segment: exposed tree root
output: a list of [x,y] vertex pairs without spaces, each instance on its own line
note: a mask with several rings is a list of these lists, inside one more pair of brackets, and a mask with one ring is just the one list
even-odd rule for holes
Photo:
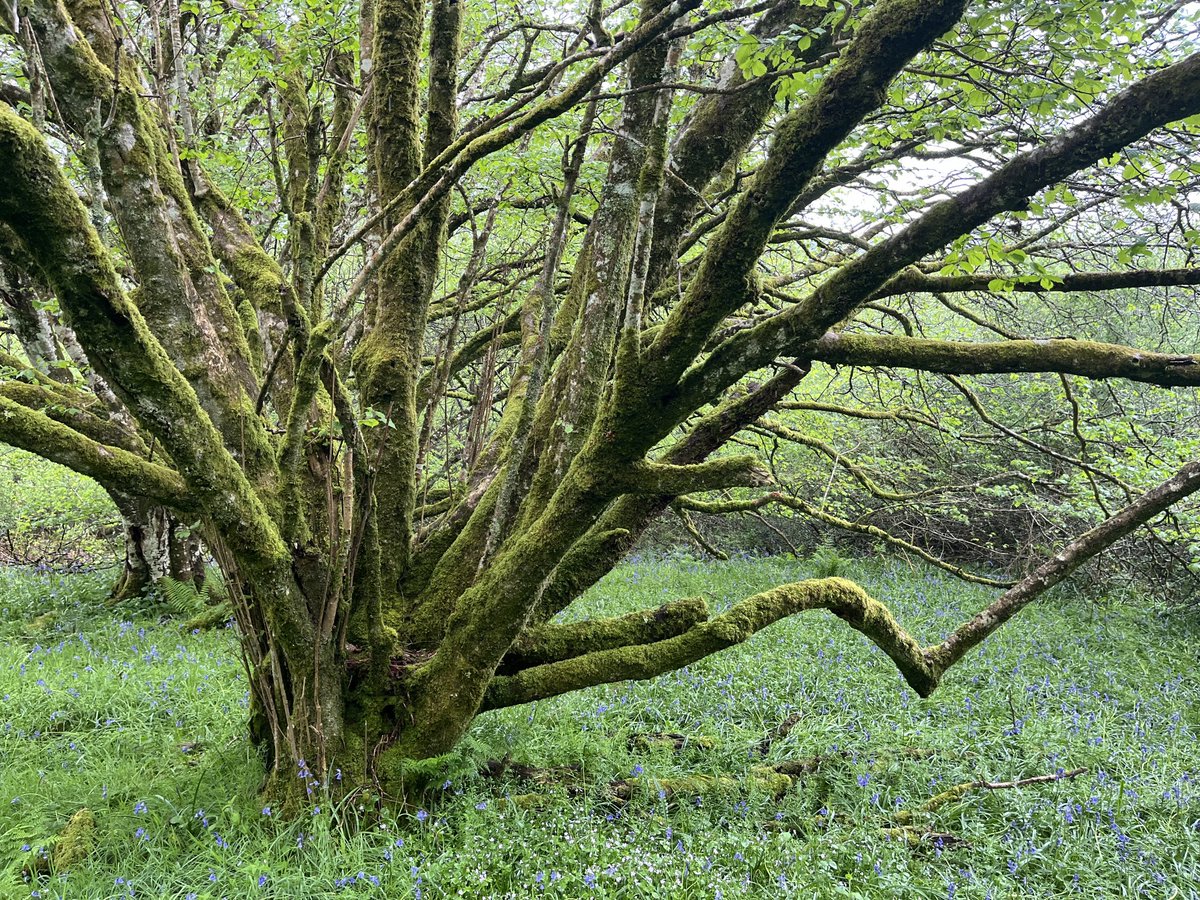
[[757,754],[763,758],[767,755],[772,745],[786,738],[791,731],[802,719],[802,714],[797,712],[788,716],[771,730],[756,747]]
[[1060,770],[1055,773],[1010,781],[994,782],[983,780],[965,782],[954,786],[932,797],[915,810],[899,812],[892,817],[893,821],[900,825],[908,825],[916,815],[930,814],[943,806],[959,799],[974,790],[998,790],[1016,788],[1037,784],[1050,783],[1061,780],[1074,778],[1089,771],[1085,766],[1069,770]]

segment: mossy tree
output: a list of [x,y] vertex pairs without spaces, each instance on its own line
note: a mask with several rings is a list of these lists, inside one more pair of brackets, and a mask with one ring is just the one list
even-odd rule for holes
[[[90,475],[113,492],[198,523],[229,584],[250,667],[253,719],[277,791],[296,790],[298,768],[398,790],[407,762],[449,752],[480,712],[619,679],[651,677],[743,641],[781,617],[826,608],[878,644],[922,696],[972,647],[1077,566],[1200,487],[1200,468],[1189,464],[1068,546],[941,642],[923,646],[858,586],[837,578],[781,586],[713,616],[695,599],[587,626],[555,624],[554,617],[613,566],[647,525],[678,497],[768,483],[758,459],[722,448],[796,392],[816,364],[887,366],[946,373],[1064,373],[1186,387],[1200,385],[1200,358],[1081,340],[964,343],[881,333],[869,315],[886,297],[980,288],[938,282],[938,270],[975,258],[967,244],[1016,212],[1055,234],[1070,218],[1044,200],[1064,182],[1153,146],[1166,158],[1194,136],[1185,119],[1200,113],[1200,62],[1171,6],[1144,28],[1126,5],[1055,36],[1047,69],[1007,67],[1022,45],[1047,33],[1039,3],[974,9],[964,0],[892,0],[855,4],[779,0],[734,10],[693,0],[643,0],[637,8],[497,21],[457,0],[365,0],[355,22],[333,3],[272,12],[235,3],[112,10],[95,0],[28,0],[2,22],[25,75],[0,93],[0,222],[13,239],[4,265],[42,283],[81,353],[70,380],[29,366],[0,389],[0,438]],[[891,165],[934,158],[970,163],[954,189],[909,192],[893,172],[886,211],[843,209],[876,220],[862,233],[804,219],[825,196]],[[1080,288],[1042,269],[1034,279],[1044,292],[1196,285],[1191,269],[1094,272]],[[1122,59],[1108,82],[1089,77],[1030,119],[1022,111],[1063,79],[1073,37],[1098,59]],[[1009,267],[1030,258],[991,236],[989,290],[1008,292],[1030,281]],[[1102,47],[1096,37],[1116,27],[1123,40]]]

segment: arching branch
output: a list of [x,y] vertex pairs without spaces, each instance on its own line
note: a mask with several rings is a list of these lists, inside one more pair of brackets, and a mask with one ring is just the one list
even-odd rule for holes
[[37,411],[25,407],[0,395],[0,442],[31,452],[94,479],[107,488],[134,495],[147,497],[162,505],[178,509],[187,509],[192,505],[185,482],[178,473],[164,466],[149,462],[126,450],[95,441]]
[[1073,572],[1080,565],[1200,488],[1200,463],[1189,463],[1172,477],[1077,539],[962,625],[941,643],[924,647],[897,622],[888,608],[869,596],[861,587],[841,578],[818,579],[780,586],[740,601],[724,613],[672,638],[647,644],[620,647],[531,668],[513,675],[494,678],[487,691],[483,708],[490,709],[519,704],[599,684],[650,678],[679,668],[744,641],[781,618],[816,609],[827,609],[869,638],[891,658],[910,686],[922,697],[930,696],[948,669],[1032,601]]

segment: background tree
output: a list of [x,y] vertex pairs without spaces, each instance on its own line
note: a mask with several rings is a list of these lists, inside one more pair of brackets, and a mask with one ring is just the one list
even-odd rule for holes
[[[837,578],[783,585],[714,615],[693,599],[609,621],[556,625],[555,616],[601,577],[671,502],[724,512],[780,503],[826,527],[857,527],[812,493],[772,486],[766,458],[726,449],[770,436],[823,452],[874,498],[907,499],[796,423],[793,413],[913,423],[970,441],[922,376],[926,413],[890,406],[911,375],[878,392],[876,410],[825,402],[825,367],[937,373],[987,422],[989,409],[959,376],[1053,373],[1081,416],[1072,377],[1127,380],[1167,388],[1200,384],[1200,359],[1183,353],[1189,334],[1129,321],[1130,292],[1154,290],[1163,311],[1194,297],[1191,152],[1200,105],[1200,58],[1185,4],[1045,4],[896,0],[854,4],[777,0],[741,7],[685,1],[478,9],[454,0],[370,0],[360,9],[319,2],[285,5],[34,0],[5,13],[7,78],[0,107],[0,243],[6,275],[41,287],[40,316],[27,333],[0,397],[0,438],[94,477],[113,495],[199,523],[233,596],[253,698],[253,723],[280,791],[337,767],[396,791],[413,761],[451,750],[479,712],[615,680],[652,677],[739,642],[784,616],[825,607],[878,644],[922,696],[972,647],[1073,569],[1200,487],[1189,442],[1179,440],[1113,489],[1082,449],[1069,455],[1017,425],[1003,435],[1097,480],[1093,498],[1111,514],[1035,567],[942,641],[924,647],[858,586]],[[1062,338],[1058,325],[1083,293],[1094,311]],[[870,535],[935,554],[874,525]],[[706,502],[694,495],[755,488]]]

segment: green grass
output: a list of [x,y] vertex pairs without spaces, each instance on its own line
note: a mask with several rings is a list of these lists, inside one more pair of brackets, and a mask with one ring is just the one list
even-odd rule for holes
[[[483,717],[459,752],[442,762],[443,787],[422,806],[376,814],[361,800],[318,798],[300,820],[284,821],[254,800],[261,769],[242,732],[248,698],[233,633],[188,634],[148,612],[119,622],[100,603],[102,580],[0,574],[0,898],[484,897],[1050,897],[1200,898],[1200,693],[1194,680],[1196,633],[1184,620],[1159,618],[1145,603],[1091,604],[1059,595],[1033,607],[950,674],[934,697],[923,702],[906,689],[888,659],[836,620],[820,613],[779,624],[743,647],[652,682],[618,684]],[[625,564],[585,597],[573,615],[606,615],[703,592],[717,608],[770,585],[809,576],[807,565],[782,559],[705,563],[676,559]],[[926,640],[938,637],[992,595],[938,575],[864,562],[849,571]],[[800,723],[769,751],[769,761],[842,751],[779,801],[750,789],[660,800],[655,781],[708,774],[744,779],[760,761],[751,751],[768,731],[796,712]],[[1076,779],[1011,790],[974,792],[937,810],[928,823],[968,843],[960,846],[909,845],[880,833],[890,817],[961,781],[1022,778],[1080,766],[1090,770]],[[97,849],[68,875],[25,881],[21,873],[81,806],[91,808],[98,822]],[[549,784],[475,774],[484,761],[508,756],[532,767],[576,767]],[[672,732],[712,739],[687,743],[681,752],[629,750],[632,734]],[[624,807],[606,801],[606,784],[638,773],[646,788]],[[511,799],[533,793],[541,805]]]

